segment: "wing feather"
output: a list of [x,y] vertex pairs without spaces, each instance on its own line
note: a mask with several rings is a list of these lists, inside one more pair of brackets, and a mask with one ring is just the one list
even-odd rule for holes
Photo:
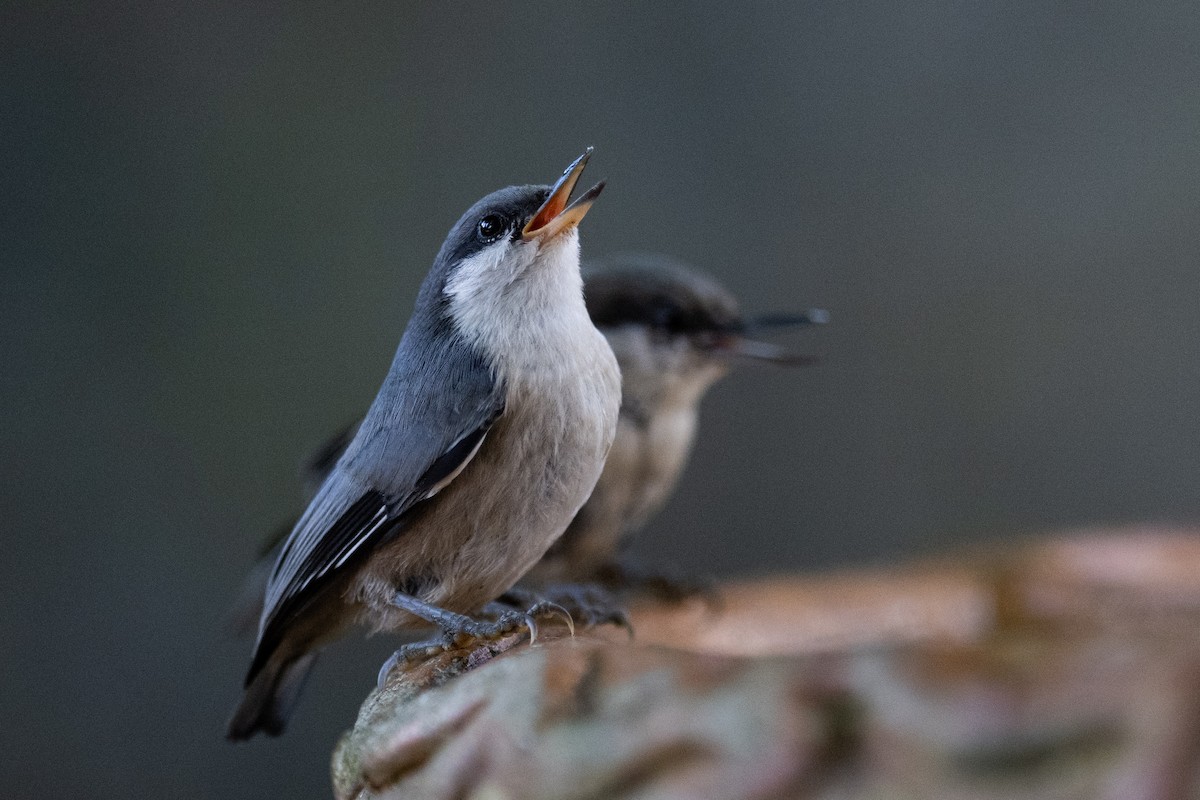
[[406,358],[406,347],[421,349],[411,324],[380,394],[289,536],[276,562],[266,592],[256,651],[247,680],[249,685],[281,642],[288,627],[337,575],[353,568],[371,549],[370,544],[403,528],[406,517],[415,506],[430,499],[459,475],[479,450],[489,430],[504,410],[504,389],[479,357],[458,339],[437,342],[446,358],[439,360]]

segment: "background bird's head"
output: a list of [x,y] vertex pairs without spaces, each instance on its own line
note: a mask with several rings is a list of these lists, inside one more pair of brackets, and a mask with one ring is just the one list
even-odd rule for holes
[[779,345],[750,338],[768,328],[826,322],[827,314],[815,309],[801,314],[777,314],[756,318],[744,318],[734,295],[705,273],[662,255],[628,254],[590,263],[584,272],[586,305],[593,322],[608,338],[620,363],[626,395],[669,394],[680,402],[695,403],[710,385],[727,373],[735,359],[749,359],[788,365],[812,364],[813,358],[792,353]]

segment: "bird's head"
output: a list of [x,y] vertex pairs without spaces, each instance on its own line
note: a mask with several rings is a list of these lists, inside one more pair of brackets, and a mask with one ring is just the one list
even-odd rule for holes
[[445,272],[444,293],[459,303],[477,307],[480,312],[495,311],[497,303],[504,297],[525,294],[513,291],[513,286],[527,282],[552,286],[564,281],[577,287],[579,280],[579,248],[577,227],[603,189],[602,181],[571,202],[571,196],[592,152],[590,148],[569,166],[554,185],[534,185],[509,187],[487,195],[464,214],[449,233],[437,260]]
[[676,392],[693,403],[715,381],[726,373],[734,360],[745,359],[788,365],[809,364],[815,359],[792,352],[776,344],[751,338],[767,328],[825,322],[828,314],[818,309],[799,314],[779,314],[750,319],[743,317],[735,297],[727,289],[707,275],[664,256],[633,254],[615,257],[585,269],[585,298],[591,319],[608,338],[620,362],[627,393],[632,390]]

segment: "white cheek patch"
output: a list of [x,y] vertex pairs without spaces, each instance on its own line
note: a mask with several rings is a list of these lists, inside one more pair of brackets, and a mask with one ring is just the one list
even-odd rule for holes
[[471,335],[494,324],[494,318],[503,300],[518,280],[529,270],[540,254],[537,244],[514,242],[506,238],[492,244],[460,263],[448,280],[444,290],[450,301],[452,314],[463,331]]
[[577,232],[573,229],[545,242],[498,242],[460,263],[449,278],[444,291],[449,301],[451,314],[459,331],[490,358],[497,377],[504,378],[511,368],[567,357],[561,354],[551,356],[550,352],[569,346],[578,335],[595,335],[583,303],[579,270],[579,246]]
[[502,239],[461,262],[447,281],[444,291],[450,302],[451,313],[460,330],[479,345],[479,332],[487,327],[503,294],[524,271],[531,256],[524,251],[533,249]]
[[486,247],[460,263],[447,283],[444,291],[453,300],[465,301],[490,294],[499,287],[509,283],[517,277],[520,258],[509,258],[513,248],[509,240],[504,238]]

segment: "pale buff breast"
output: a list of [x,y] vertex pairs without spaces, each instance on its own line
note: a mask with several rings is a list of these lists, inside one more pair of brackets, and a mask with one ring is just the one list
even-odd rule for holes
[[[450,484],[421,508],[391,542],[380,547],[352,582],[345,596],[363,605],[362,621],[376,628],[398,628],[420,623],[389,604],[396,591],[405,591],[431,603],[461,613],[472,613],[508,589],[544,555],[588,498],[599,477],[615,433],[620,387],[619,370],[604,338],[590,326],[572,333],[574,341],[545,342],[540,363],[509,372],[525,379],[510,382],[505,412],[488,434],[475,457]],[[580,367],[575,371],[560,368],[568,356]]]

